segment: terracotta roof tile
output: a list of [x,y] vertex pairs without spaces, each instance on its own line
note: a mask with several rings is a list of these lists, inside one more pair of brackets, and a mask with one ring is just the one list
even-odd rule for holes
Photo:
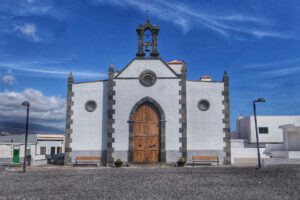
[[166,63],[171,64],[183,64],[183,62],[178,60],[173,60],[169,62]]

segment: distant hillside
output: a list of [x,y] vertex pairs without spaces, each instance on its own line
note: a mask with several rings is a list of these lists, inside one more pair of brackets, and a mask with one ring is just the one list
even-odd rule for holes
[[[0,121],[0,135],[20,134],[24,134],[25,132],[25,123],[18,122],[4,121]],[[64,132],[64,130],[58,127],[50,126],[46,126],[41,124],[33,123],[29,123],[29,133],[52,133],[63,134]]]

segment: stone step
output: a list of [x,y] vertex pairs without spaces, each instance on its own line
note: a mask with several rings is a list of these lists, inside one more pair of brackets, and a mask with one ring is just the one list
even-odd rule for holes
[[270,165],[294,165],[292,164],[298,165],[300,164],[300,160],[299,158],[297,159],[281,158],[266,158],[264,159],[263,160],[263,165],[267,166]]

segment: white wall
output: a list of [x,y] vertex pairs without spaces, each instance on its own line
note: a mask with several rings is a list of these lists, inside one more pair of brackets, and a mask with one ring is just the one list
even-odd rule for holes
[[[28,137],[28,143],[32,143],[36,144],[36,151],[31,155],[39,155],[40,153],[40,148],[41,146],[45,146],[46,148],[46,154],[50,154],[50,149],[51,147],[55,147],[55,153],[57,153],[57,147],[62,147],[62,152],[64,152],[64,136],[62,135],[57,135],[57,137],[54,136],[56,135],[42,134],[29,134]],[[12,140],[12,144],[17,143],[24,143],[25,141],[25,135],[23,134],[19,135],[17,135],[1,136],[0,139],[1,142],[11,143]],[[41,137],[40,139],[38,138]]]
[[295,124],[288,124],[280,127],[283,131],[284,139],[284,149],[288,151],[300,151],[300,126],[295,126]]
[[[24,157],[24,150],[25,146],[24,144],[16,143],[0,143],[0,161],[4,158],[12,158],[13,156],[13,149],[19,149],[19,157],[22,158]],[[28,144],[27,145],[27,149],[30,149],[30,154],[32,155],[32,159],[34,159],[36,154],[35,153],[36,148],[35,144],[30,143]],[[23,162],[21,159],[20,162]]]
[[[141,85],[138,79],[115,79],[116,84],[115,87],[116,94],[114,98],[116,102],[114,106],[115,112],[114,116],[115,120],[113,127],[115,131],[114,135],[115,141],[113,145],[115,152],[120,151],[127,153],[129,145],[129,126],[128,122],[131,110],[138,101],[146,97],[150,97],[160,104],[166,116],[165,133],[167,157],[166,162],[175,162],[178,158],[180,145],[179,140],[180,135],[179,131],[180,125],[179,120],[180,116],[179,112],[180,106],[179,102],[180,98],[179,93],[180,88],[179,83],[180,79],[159,79],[159,77],[174,77],[174,75],[160,60],[137,60],[132,63],[132,66],[128,67],[121,75],[130,77],[138,77],[141,72],[145,70],[152,70],[158,78],[153,86],[149,87],[145,87]],[[176,158],[168,157],[168,152],[172,151],[176,153]],[[127,160],[127,155],[123,154],[124,155],[117,155],[118,157],[123,156],[122,160]]]
[[183,64],[168,64],[177,74],[181,74],[181,71]]
[[153,59],[155,60],[143,59],[141,60],[135,60],[131,63],[129,67],[128,67],[118,76],[119,78],[134,77],[139,77],[140,73],[145,70],[147,69],[155,72],[157,77],[176,77],[176,75],[166,66],[165,65],[161,60]]
[[300,133],[298,132],[289,132],[288,135],[287,140],[288,138],[287,143],[287,150],[292,151],[300,151]]
[[[285,124],[291,124],[300,125],[300,116],[257,116],[257,122],[258,128],[261,127],[268,127],[270,133],[266,134],[259,134],[259,141],[263,143],[282,143],[283,141],[283,130],[278,127]],[[241,135],[243,139],[245,135],[249,135],[249,142],[251,143],[255,143],[256,141],[255,129],[254,116],[253,116],[248,117],[241,117],[239,121],[240,131],[240,135]],[[250,118],[250,127],[249,124],[249,119]]]
[[12,149],[13,145],[11,144],[1,144],[0,142],[0,159],[3,158],[12,158],[13,154]]
[[140,84],[138,80],[116,80],[116,103],[114,107],[115,111],[115,122],[114,126],[115,130],[115,139],[114,148],[120,150],[128,150],[129,126],[128,122],[130,113],[135,104],[140,100],[145,97],[149,97],[153,99],[158,102],[164,111],[166,118],[166,150],[179,150],[179,130],[180,126],[179,121],[180,116],[179,111],[180,107],[179,102],[179,80],[175,79],[161,79],[157,80],[155,85],[151,87],[145,87]]
[[50,154],[51,152],[51,147],[55,147],[55,153],[57,153],[57,147],[61,147],[62,149],[62,153],[64,153],[64,141],[38,141],[36,145],[36,154],[40,154],[40,147],[46,147],[46,154]]
[[[187,81],[187,150],[222,150],[225,145],[223,141],[225,134],[223,133],[223,129],[225,126],[223,122],[224,115],[223,112],[224,106],[222,103],[224,97],[221,92],[224,91],[224,83],[214,82]],[[198,109],[198,102],[202,99],[207,99],[210,103],[210,108],[206,111],[202,111]]]
[[[248,147],[249,145],[247,140],[241,139],[231,139],[231,164],[234,165],[238,165],[253,166],[257,165],[257,148],[254,146],[256,145]],[[270,155],[266,154],[266,148],[260,148],[260,155],[261,159],[265,158],[269,158],[269,156]]]
[[[250,119],[251,119],[249,115],[248,117],[246,117],[238,118],[236,122],[237,129],[237,133],[239,137],[239,138],[244,139],[251,139],[248,137],[251,137],[251,124]],[[243,120],[240,120],[241,119]]]
[[[71,135],[72,141],[70,145],[73,150],[106,150],[107,124],[107,81],[99,82],[78,83],[73,85],[74,98],[72,98],[74,105],[72,106],[73,114],[71,117],[74,123],[70,125],[73,130],[73,132]],[[93,100],[97,103],[97,107],[95,111],[91,112],[86,111],[85,104],[88,100]]]

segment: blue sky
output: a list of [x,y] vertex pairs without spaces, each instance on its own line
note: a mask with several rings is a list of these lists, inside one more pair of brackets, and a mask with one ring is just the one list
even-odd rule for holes
[[84,81],[106,79],[108,65],[113,62],[117,69],[123,68],[134,57],[137,50],[137,39],[135,30],[138,24],[144,23],[146,19],[146,10],[149,10],[150,21],[160,27],[158,42],[158,49],[162,58],[166,61],[175,59],[182,60],[187,63],[189,79],[198,79],[202,75],[211,75],[214,80],[221,80],[224,70],[228,71],[230,78],[231,117],[233,130],[236,117],[240,115],[252,115],[251,101],[259,97],[264,97],[267,102],[258,106],[258,113],[264,115],[300,115],[300,1],[296,0],[260,0],[192,1],[100,0],[69,0],[59,1],[45,0],[41,1],[35,0],[0,0],[0,120],[8,120],[22,119],[24,114],[19,102],[28,98],[32,103],[32,120],[40,123],[55,125],[63,127],[65,115],[66,81],[67,73],[72,70],[76,81]]

